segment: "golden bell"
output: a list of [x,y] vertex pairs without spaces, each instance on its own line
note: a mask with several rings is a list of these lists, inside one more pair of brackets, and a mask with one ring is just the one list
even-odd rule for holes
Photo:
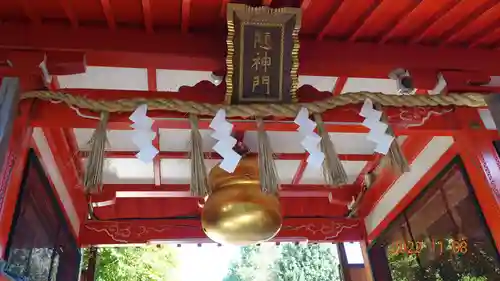
[[256,157],[243,157],[233,173],[228,173],[222,169],[217,165],[209,172],[208,181],[212,189],[212,193],[207,199],[202,212],[202,223],[203,229],[207,236],[214,241],[222,244],[247,245],[265,241],[274,237],[281,228],[282,220],[278,197],[261,192],[259,177],[258,161]]

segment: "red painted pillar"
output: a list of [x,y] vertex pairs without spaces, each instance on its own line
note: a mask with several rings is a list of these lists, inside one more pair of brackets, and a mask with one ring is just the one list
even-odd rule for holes
[[0,168],[0,258],[4,258],[7,243],[16,204],[22,180],[23,173],[27,158],[27,154],[30,144],[32,129],[29,125],[29,116],[31,109],[32,101],[27,101],[20,104],[16,113],[13,126],[12,134],[10,135],[6,151],[3,155],[4,159],[3,164]]
[[494,139],[499,137],[495,132],[485,131],[477,110],[468,108],[458,109],[462,130],[456,134],[455,139],[459,152],[481,208],[498,250],[500,253],[500,158],[493,144]]

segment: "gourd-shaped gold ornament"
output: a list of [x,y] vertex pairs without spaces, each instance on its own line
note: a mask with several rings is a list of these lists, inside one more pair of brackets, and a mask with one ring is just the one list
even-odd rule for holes
[[259,176],[258,158],[253,156],[244,156],[233,173],[228,173],[217,165],[209,172],[208,181],[213,191],[205,202],[202,213],[202,223],[203,229],[207,236],[214,241],[222,244],[247,245],[262,242],[273,238],[281,228],[282,220],[279,201],[277,196],[261,192]]

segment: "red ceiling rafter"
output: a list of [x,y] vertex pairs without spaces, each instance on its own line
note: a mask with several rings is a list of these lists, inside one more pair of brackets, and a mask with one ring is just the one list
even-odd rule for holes
[[[464,9],[471,9],[465,13],[462,12],[461,16],[457,18],[462,18],[462,20],[456,23],[451,19],[444,17],[441,29],[437,28],[436,34],[431,34],[427,36],[431,38],[438,38],[446,44],[450,42],[452,37],[456,34],[458,34],[462,31],[467,27],[476,22],[482,16],[494,7],[494,5],[498,4],[498,1],[494,0],[483,0],[479,1],[474,1],[472,7],[468,6]],[[457,17],[455,14],[454,16],[455,20]],[[440,20],[435,23],[439,24]],[[450,23],[446,22],[448,19]],[[424,41],[423,37],[421,40]]]
[[327,35],[329,31],[332,27],[332,20],[334,16],[344,3],[343,1],[336,1],[333,5],[329,7],[329,10],[327,20],[326,18],[326,23],[321,25],[322,27],[321,31],[318,33],[317,40],[320,41]]
[[[395,174],[390,169],[384,169],[377,177],[374,183],[370,187],[364,196],[357,213],[359,217],[366,217],[369,213],[382,197],[385,193],[400,176]],[[409,136],[404,142],[401,148],[410,166],[417,157],[433,138],[432,136]]]
[[372,41],[376,41],[380,44],[382,44],[390,37],[384,37],[384,35],[390,34],[400,22],[404,21],[407,17],[422,1],[410,0],[403,0],[395,2],[386,0],[372,6],[373,10],[366,20],[363,26],[358,29],[351,39],[364,41],[368,40]]
[[[362,154],[339,154],[339,159],[343,161],[372,161],[376,159],[376,155]],[[162,151],[157,155],[161,159],[189,159],[189,152],[170,152]],[[106,151],[105,154],[105,158],[135,158],[136,152],[128,151]],[[275,160],[302,160],[307,153],[275,153]],[[205,152],[205,159],[222,159],[221,156],[214,152]],[[86,152],[80,152],[80,157],[85,157]],[[250,156],[256,156],[257,154],[253,153],[249,153]]]
[[148,33],[153,33],[154,31],[154,27],[152,14],[151,9],[151,0],[142,0],[142,6],[144,21],[144,25]]
[[65,13],[67,18],[68,18],[70,23],[73,28],[78,28],[79,26],[78,18],[74,10],[71,0],[59,0],[59,2],[63,9]]
[[26,0],[19,0],[26,15],[34,25],[41,25],[42,23],[42,19],[39,14],[36,12],[32,3],[29,3],[32,1]]
[[[465,27],[459,31],[451,35],[448,40],[448,43],[453,44],[463,44],[468,41],[481,42],[480,39],[486,37],[494,32],[495,29],[499,27],[500,21],[498,14],[500,14],[500,2],[492,8],[486,11],[473,22]],[[475,46],[473,44],[471,47]]]
[[181,29],[183,33],[187,33],[189,30],[189,26],[191,14],[191,0],[180,0],[182,1],[181,12],[182,13],[181,20]]
[[[71,30],[55,26],[25,27],[3,24],[0,28],[0,49],[12,49],[19,48],[26,49],[80,51],[86,52],[86,59],[89,65],[196,70],[212,71],[223,68],[225,47],[223,37],[212,34],[197,34],[195,38],[175,31],[167,31],[163,34],[148,34],[142,31],[123,28],[115,31],[97,28],[81,27],[77,30]],[[491,75],[500,75],[500,64],[494,63],[500,55],[499,51],[490,50],[450,48],[438,48],[422,46],[382,45],[366,43],[344,43],[327,40],[318,41],[304,38],[301,41],[301,61],[300,74],[305,75],[363,77],[375,77],[385,78],[390,71],[402,65],[409,69],[431,69],[435,68],[473,70],[485,72]]]
[[[116,28],[116,22],[114,16],[113,10],[111,6],[110,0],[100,0],[101,2],[102,7],[104,15],[105,15],[108,26],[110,29],[115,30]],[[127,41],[130,42],[132,41]]]
[[[363,32],[363,28],[369,24],[370,24],[370,18],[379,7],[384,6],[382,7],[392,6],[396,3],[390,1],[376,0],[369,6],[366,9],[358,18],[355,23],[354,27],[352,29],[352,35],[350,36],[349,37],[348,41],[353,42],[357,41],[359,35]],[[383,6],[382,2],[386,4]]]
[[383,44],[390,40],[394,35],[394,33],[398,31],[402,24],[407,22],[409,17],[411,17],[417,10],[419,6],[422,2],[420,1],[412,1],[413,5],[412,4],[408,5],[408,6],[402,13],[403,16],[399,17],[394,23],[390,25],[388,30],[382,34],[382,38],[379,41],[380,44]]

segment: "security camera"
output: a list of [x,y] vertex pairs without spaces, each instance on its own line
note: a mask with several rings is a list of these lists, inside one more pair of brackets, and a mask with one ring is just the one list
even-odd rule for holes
[[396,80],[397,83],[398,93],[404,95],[410,95],[415,94],[416,90],[414,86],[413,80],[410,74],[407,70],[401,68],[393,70],[390,74],[389,72],[389,78]]

